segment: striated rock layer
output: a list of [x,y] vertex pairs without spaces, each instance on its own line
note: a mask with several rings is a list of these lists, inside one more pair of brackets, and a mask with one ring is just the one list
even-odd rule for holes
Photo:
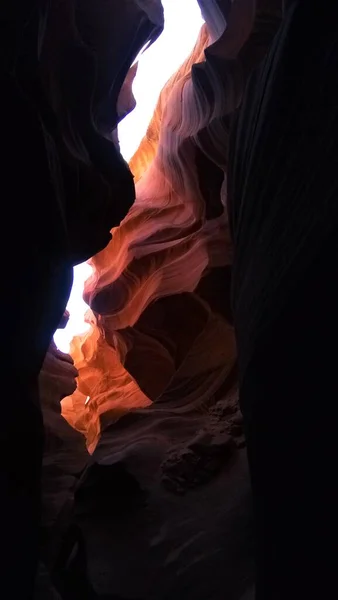
[[230,268],[232,258],[226,204],[226,163],[231,114],[239,107],[247,78],[252,68],[264,53],[278,25],[279,10],[257,11],[256,18],[251,1],[236,2],[233,10],[230,2],[201,3],[206,21],[191,55],[163,89],[146,135],[130,164],[136,183],[136,200],[121,225],[112,231],[112,239],[108,246],[91,260],[94,271],[85,288],[85,298],[91,308],[88,318],[92,328],[87,335],[73,339],[71,352],[79,373],[77,392],[63,401],[63,414],[72,425],[86,435],[89,450],[93,451],[102,428],[113,422],[130,409],[147,406],[154,402],[173,407],[182,412],[209,403],[235,367],[236,351],[229,306]]

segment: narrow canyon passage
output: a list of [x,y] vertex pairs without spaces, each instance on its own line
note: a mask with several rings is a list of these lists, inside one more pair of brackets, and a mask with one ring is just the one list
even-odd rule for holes
[[3,162],[2,313],[2,370],[3,396],[0,444],[0,519],[4,553],[0,564],[1,594],[9,600],[225,600],[276,600],[332,597],[336,585],[337,493],[334,474],[338,457],[336,356],[337,318],[338,3],[315,0],[30,0],[5,3],[0,12],[0,58]]
[[[84,579],[82,593],[106,597],[163,599],[183,596],[190,599],[220,598],[223,572],[228,599],[240,600],[253,597],[254,580],[250,490],[242,420],[238,405],[237,357],[230,305],[232,251],[227,212],[226,173],[231,116],[239,108],[248,76],[265,53],[280,23],[280,9],[248,15],[247,31],[238,25],[238,15],[227,24],[230,5],[226,3],[214,13],[206,2],[200,2],[204,19],[196,3],[163,2],[168,26],[163,35],[140,60],[139,71],[127,78],[120,98],[131,107],[134,103],[130,85],[134,82],[135,98],[140,93],[140,106],[154,79],[159,93],[150,122],[135,153],[132,143],[143,126],[139,107],[119,126],[119,141],[128,158],[136,186],[136,200],[105,249],[75,271],[76,285],[68,308],[76,317],[55,339],[65,350],[72,328],[81,326],[76,314],[85,308],[78,300],[82,272],[89,275],[85,285],[87,331],[71,339],[70,350],[78,374],[76,390],[70,395],[63,393],[62,416],[74,428],[63,432],[63,447],[57,455],[53,442],[46,454],[44,475],[46,483],[58,462],[59,473],[45,499],[47,505],[54,496],[54,511],[45,511],[44,531],[58,530],[57,540],[46,532],[45,554],[49,572],[54,572],[65,597],[78,593],[79,575]],[[45,418],[51,439],[58,427],[51,407]],[[61,498],[68,497],[73,513],[60,509]],[[179,59],[176,72],[163,80],[165,72]],[[58,554],[73,558],[67,564],[54,561]],[[167,65],[165,56],[174,47],[175,60]],[[74,447],[73,456],[65,471],[66,456]],[[165,63],[157,81],[155,68],[161,68],[161,60]],[[84,473],[78,483],[77,473],[85,467]],[[48,364],[43,375],[48,383]],[[56,487],[62,491],[57,501]]]

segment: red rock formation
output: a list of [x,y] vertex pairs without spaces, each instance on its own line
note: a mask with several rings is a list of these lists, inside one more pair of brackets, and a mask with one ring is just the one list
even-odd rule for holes
[[95,447],[101,427],[115,420],[132,408],[146,406],[153,402],[171,403],[183,411],[193,403],[201,405],[209,402],[233,369],[236,359],[233,330],[229,322],[229,266],[232,260],[224,189],[229,125],[229,116],[240,104],[243,88],[252,61],[252,2],[241,3],[247,10],[247,29],[238,25],[239,13],[235,11],[225,31],[225,19],[231,6],[228,2],[216,4],[224,19],[221,28],[213,28],[213,13],[203,28],[192,54],[164,88],[146,135],[130,164],[136,179],[136,200],[120,227],[114,229],[111,243],[90,261],[95,271],[85,286],[85,297],[92,310],[88,318],[92,324],[91,332],[74,340],[71,349],[79,375],[77,392],[63,401],[63,413],[70,423],[86,435],[89,450]]

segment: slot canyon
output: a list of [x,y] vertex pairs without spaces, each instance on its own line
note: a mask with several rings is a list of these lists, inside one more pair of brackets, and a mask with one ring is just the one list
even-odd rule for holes
[[334,476],[337,455],[336,414],[335,342],[338,334],[336,268],[338,121],[338,8],[335,2],[291,0],[20,0],[1,8],[2,140],[4,152],[4,222],[13,238],[9,246],[3,228],[2,357],[3,405],[2,424],[1,511],[4,557],[0,572],[5,600],[272,600],[325,598],[335,593],[336,495]]

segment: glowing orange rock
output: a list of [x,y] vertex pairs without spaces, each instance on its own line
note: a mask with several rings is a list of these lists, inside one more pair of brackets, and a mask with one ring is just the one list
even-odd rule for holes
[[[93,275],[85,285],[85,298],[92,310],[88,317],[92,326],[90,333],[73,340],[71,352],[79,372],[78,389],[75,394],[63,401],[63,413],[67,420],[86,435],[88,448],[93,451],[101,429],[132,408],[145,406],[152,402],[162,403],[181,411],[210,402],[233,368],[236,360],[236,353],[233,330],[228,320],[231,248],[226,206],[225,178],[229,121],[227,117],[239,106],[245,81],[242,59],[233,59],[234,37],[230,26],[215,33],[211,39],[207,24],[203,27],[193,52],[164,88],[146,135],[130,164],[136,180],[136,200],[120,227],[113,230],[113,238],[107,247],[92,259]],[[244,38],[235,49],[238,55]]]

